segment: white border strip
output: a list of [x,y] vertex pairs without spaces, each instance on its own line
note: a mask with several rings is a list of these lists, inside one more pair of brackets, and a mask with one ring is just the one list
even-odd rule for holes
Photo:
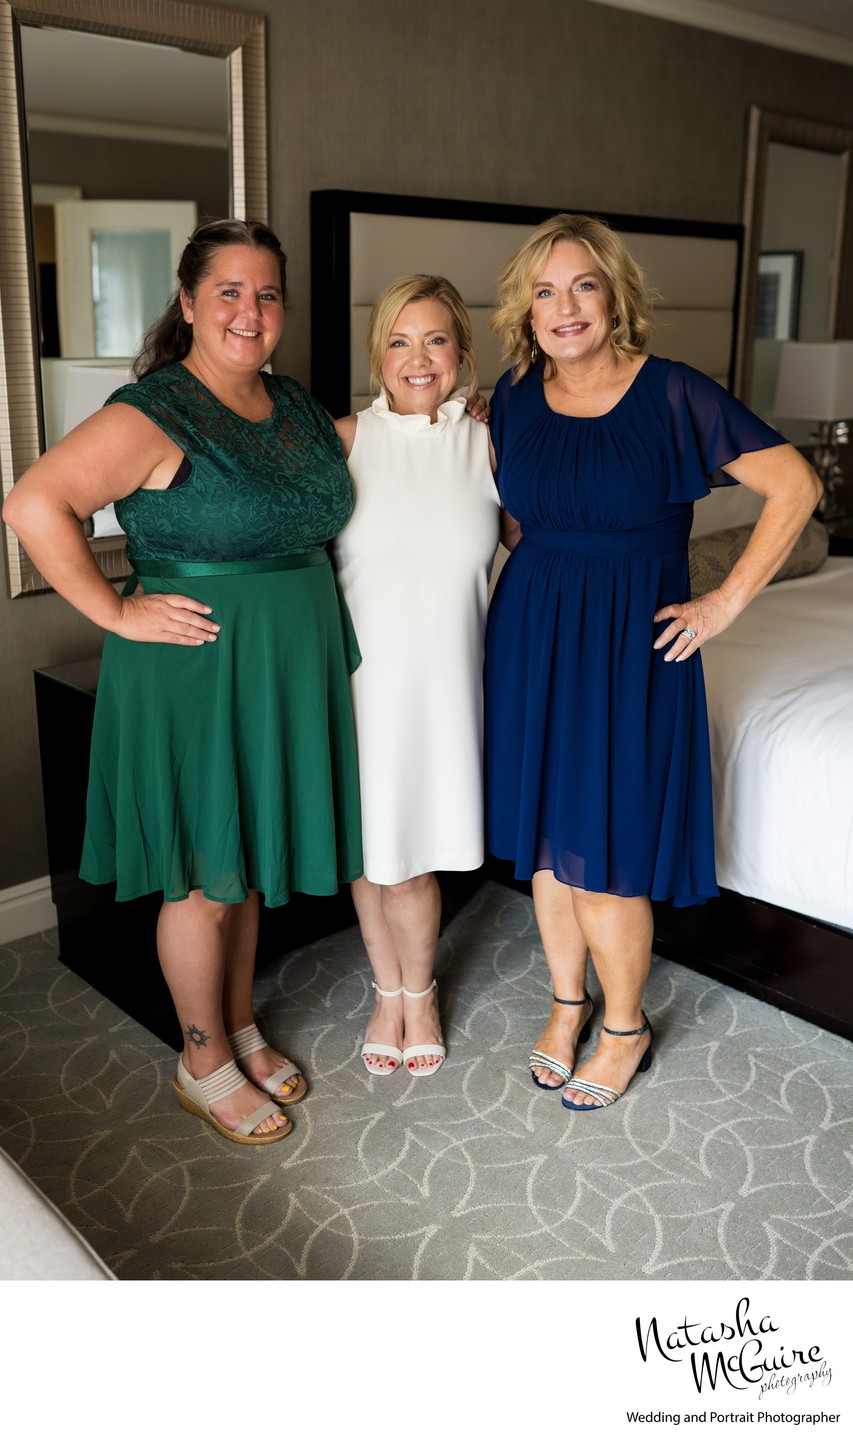
[[853,39],[809,26],[756,13],[716,0],[588,0],[588,2],[636,12],[690,26],[842,64],[853,65]]
[[57,912],[51,897],[50,878],[45,876],[26,883],[0,891],[0,944],[5,944],[56,926],[57,922]]

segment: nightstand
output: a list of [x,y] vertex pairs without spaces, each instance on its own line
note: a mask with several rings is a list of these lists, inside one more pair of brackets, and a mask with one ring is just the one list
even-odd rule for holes
[[841,522],[829,532],[829,556],[853,556],[853,518],[847,518]]
[[853,519],[844,519],[837,529],[830,529],[830,554],[853,555]]
[[115,902],[115,885],[89,885],[77,877],[84,833],[90,745],[100,662],[99,658],[35,671],[35,683],[45,815],[52,896],[56,906],[61,962],[171,1047],[180,1047],[180,1030],[157,959],[155,932],[160,903],[157,895],[119,904]]

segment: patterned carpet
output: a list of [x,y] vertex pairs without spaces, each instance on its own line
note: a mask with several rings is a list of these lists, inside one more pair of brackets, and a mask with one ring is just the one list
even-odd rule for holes
[[54,932],[0,948],[0,1142],[123,1279],[843,1279],[853,1271],[851,1148],[853,1045],[664,960],[655,960],[646,1003],[656,1027],[659,1056],[622,1102],[604,1113],[572,1115],[531,1084],[524,1062],[547,1009],[549,988],[529,898],[487,882],[449,925],[441,939],[439,973],[449,1057],[436,1077],[371,1079],[357,1059],[371,993],[357,930],[349,930],[291,954],[258,977],[259,1014],[272,1039],[303,1064],[313,1084],[309,1098],[293,1112],[295,1132],[281,1144],[256,1150],[229,1144],[178,1108],[170,1087],[175,1058],[161,1043],[58,963]]

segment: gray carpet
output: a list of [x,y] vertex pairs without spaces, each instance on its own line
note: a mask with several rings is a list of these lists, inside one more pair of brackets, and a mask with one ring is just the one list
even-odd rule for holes
[[449,1059],[433,1078],[370,1078],[357,1058],[370,1002],[369,974],[356,930],[348,930],[288,956],[258,977],[259,1017],[272,1039],[303,1064],[313,1086],[308,1099],[294,1110],[295,1132],[281,1144],[258,1149],[230,1145],[178,1107],[170,1087],[175,1057],[160,1042],[58,963],[55,932],[0,948],[0,1144],[64,1212],[122,1279],[843,1279],[853,1271],[851,1152],[853,1045],[664,960],[655,961],[645,1004],[656,1026],[656,1060],[620,1103],[603,1113],[572,1115],[531,1084],[525,1061],[548,1007],[549,985],[529,899],[489,882],[450,923],[440,942],[439,977]]

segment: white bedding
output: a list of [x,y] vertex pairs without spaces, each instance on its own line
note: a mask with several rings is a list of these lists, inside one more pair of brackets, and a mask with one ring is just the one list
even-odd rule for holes
[[832,558],[817,574],[775,585],[762,592],[729,629],[702,648],[708,698],[714,787],[717,875],[720,886],[835,924],[853,928],[853,559]]

